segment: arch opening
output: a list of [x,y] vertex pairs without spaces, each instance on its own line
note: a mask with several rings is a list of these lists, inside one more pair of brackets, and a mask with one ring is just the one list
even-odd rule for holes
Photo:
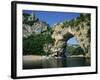
[[84,56],[84,51],[81,47],[79,43],[75,37],[73,35],[73,37],[67,40],[66,43],[66,48],[67,56],[76,56],[77,55]]
[[62,41],[60,39],[58,42],[59,44],[59,41],[61,41],[60,44],[61,42],[63,43],[61,47],[60,48],[62,49],[58,49],[57,54],[55,55],[63,57],[74,56],[81,55],[79,56],[84,56],[84,51],[81,47],[78,41],[74,35],[68,32],[68,34],[67,32],[64,36],[63,34],[63,38]]

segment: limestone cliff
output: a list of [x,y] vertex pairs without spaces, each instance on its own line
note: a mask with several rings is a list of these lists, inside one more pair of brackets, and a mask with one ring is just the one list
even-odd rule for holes
[[[54,26],[51,27],[53,31],[52,35],[51,33],[49,34],[53,37],[51,38],[54,39],[54,44],[52,45],[49,44],[50,47],[49,48],[45,47],[46,43],[45,45],[44,43],[44,51],[48,51],[51,52],[51,55],[57,55],[59,52],[59,54],[63,52],[63,46],[65,45],[65,41],[66,43],[70,38],[75,37],[79,43],[82,49],[84,50],[85,56],[90,57],[90,50],[91,34],[91,24],[90,26],[91,17],[90,19],[91,15],[89,14],[80,14],[80,16],[76,18],[69,21],[64,21],[54,25]],[[26,38],[29,36],[33,34],[41,34],[41,33],[46,31],[48,29],[49,25],[45,22],[39,20],[35,15],[35,14],[30,15],[28,14],[23,14],[23,37],[27,37]],[[50,50],[47,50],[48,49]]]
[[91,26],[90,23],[90,14],[81,14],[80,17],[77,18],[70,21],[65,21],[58,24],[54,25],[54,31],[52,35],[52,38],[55,39],[55,42],[53,47],[52,50],[55,54],[58,54],[54,52],[58,52],[56,51],[60,52],[61,49],[62,51],[62,47],[65,43],[65,40],[67,42],[70,38],[75,37],[79,43],[81,47],[82,48],[83,48],[85,55],[85,56],[90,57],[90,41],[91,43],[90,36],[90,32],[91,34],[90,29],[91,29],[90,26]]
[[33,34],[39,34],[45,31],[46,31],[49,26],[47,23],[39,20],[34,13],[30,15],[31,14],[28,14],[24,13],[23,16],[23,37],[27,37]]

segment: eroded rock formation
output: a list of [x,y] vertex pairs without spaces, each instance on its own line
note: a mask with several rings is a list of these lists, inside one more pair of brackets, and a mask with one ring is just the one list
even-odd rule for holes
[[[55,41],[54,45],[51,50],[52,50],[53,53],[58,54],[55,52],[60,52],[62,50],[64,43],[65,45],[65,40],[67,42],[70,38],[75,37],[79,43],[81,47],[84,51],[85,54],[83,54],[87,57],[90,57],[90,15],[88,14],[81,14],[81,16],[80,17],[75,19],[68,22],[62,22],[58,24],[54,25],[54,29],[53,27],[54,31],[52,35],[52,38],[56,40]],[[69,24],[70,23],[72,24]]]
[[23,37],[27,37],[33,34],[42,34],[40,33],[46,31],[48,26],[50,26],[45,22],[41,21],[36,17],[34,13],[31,14],[31,15],[24,13],[23,16]]
[[[65,44],[65,42],[67,42],[70,38],[75,37],[79,43],[81,47],[84,51],[86,57],[90,57],[90,43],[91,39],[89,38],[91,37],[90,33],[91,35],[90,20],[91,22],[90,17],[91,17],[90,14],[81,14],[80,17],[78,17],[72,20],[68,21],[66,21],[56,24],[52,27],[51,27],[53,31],[53,33],[51,35],[53,39],[55,39],[54,45],[50,45],[50,46],[49,50],[46,50],[47,49],[49,48],[43,48],[46,49],[43,51],[51,51],[51,55],[53,56],[54,55],[58,55],[62,54],[64,48],[63,48]],[[33,34],[42,34],[40,33],[46,31],[49,25],[45,22],[41,21],[39,21],[39,19],[34,15],[23,14],[23,37],[27,37],[26,38],[29,36]],[[44,45],[45,47],[45,44]]]

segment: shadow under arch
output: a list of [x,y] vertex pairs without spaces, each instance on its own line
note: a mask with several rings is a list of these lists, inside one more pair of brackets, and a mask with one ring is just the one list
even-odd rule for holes
[[[68,49],[66,49],[68,45],[67,44],[67,43],[70,39],[75,37],[77,42],[78,42],[78,47],[79,45],[78,49],[79,47],[80,51],[84,52],[81,46],[80,45],[79,41],[77,39],[74,34],[70,32],[67,32],[63,35],[63,39],[59,39],[57,43],[59,44],[59,42],[62,43],[64,44],[60,44],[63,46],[60,47],[61,49],[55,52],[54,56],[61,57],[65,57],[70,56],[70,53],[66,50]],[[60,41],[61,41],[62,42],[60,42]]]
[[[78,42],[76,38],[73,34],[68,32],[68,33],[65,34],[63,37],[64,39],[63,40],[65,43],[64,43],[62,48],[63,49],[62,52],[60,54],[61,57],[67,57],[67,56],[70,56],[70,51],[67,50],[68,45],[69,46],[68,41],[70,41],[70,39],[75,38],[75,41]],[[73,44],[74,42],[72,42],[70,43],[70,47],[71,47],[73,48],[77,46],[80,47],[81,51],[84,50],[80,47],[80,44],[78,43],[77,44]],[[73,44],[73,45],[72,44]]]
[[73,37],[75,36],[69,32],[67,32],[67,33],[63,35],[64,41],[66,42]]

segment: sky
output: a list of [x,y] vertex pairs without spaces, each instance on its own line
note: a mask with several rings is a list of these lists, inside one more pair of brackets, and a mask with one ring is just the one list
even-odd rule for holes
[[[23,13],[26,13],[31,14],[33,11],[37,17],[38,17],[40,21],[43,21],[47,23],[51,26],[59,22],[62,22],[66,20],[70,20],[79,16],[80,16],[80,13],[76,13],[66,12],[58,12],[44,11],[39,11],[27,10],[23,10]],[[72,38],[67,42],[70,44],[78,44],[78,43],[74,37]]]
[[79,44],[75,37],[70,38],[67,42],[67,44],[74,44],[72,45],[76,44]]

